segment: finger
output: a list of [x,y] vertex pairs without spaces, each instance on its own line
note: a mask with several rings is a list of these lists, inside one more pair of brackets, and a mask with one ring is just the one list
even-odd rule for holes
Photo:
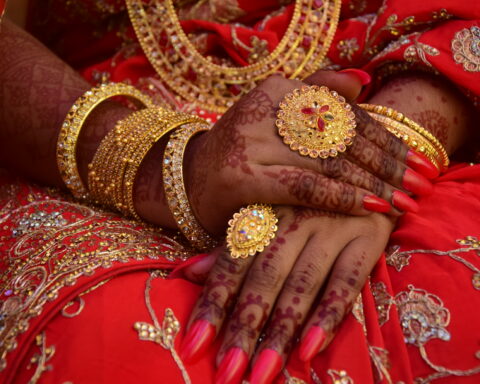
[[374,195],[371,191],[328,177],[320,173],[311,170],[288,166],[270,165],[272,166],[259,166],[254,172],[261,178],[270,180],[270,182],[257,183],[249,188],[244,194],[249,201],[267,201],[272,204],[300,206],[325,210],[360,216],[369,214],[373,211],[398,215],[387,201]]
[[347,100],[352,101],[356,99],[362,90],[362,86],[367,84],[371,81],[370,76],[366,72],[359,70],[352,70],[350,69],[338,72],[321,70],[316,72],[304,79],[304,83],[312,85],[326,86],[332,90],[334,90],[346,98]]
[[[341,249],[341,242],[331,238],[326,243],[320,234],[310,239],[301,254],[284,285],[276,305],[269,321],[265,328],[265,335],[261,344],[257,349],[255,362],[252,371],[252,378],[254,382],[269,382],[278,372],[269,365],[270,357],[275,352],[285,361],[299,328],[309,312],[315,299],[335,260],[334,255],[338,254]],[[268,351],[266,357],[264,351]]]
[[[279,227],[276,237],[264,251],[256,256],[250,268],[234,309],[226,326],[224,337],[217,359],[218,367],[217,381],[224,382],[234,381],[232,375],[237,380],[244,373],[248,360],[253,352],[261,331],[270,313],[277,296],[297,257],[300,253],[306,241],[307,233],[291,231],[289,218],[283,217],[279,219]],[[275,358],[274,365],[282,364],[284,363]]]
[[168,277],[169,279],[176,278],[183,278],[190,281],[194,283],[200,284],[204,282],[208,278],[208,274],[215,263],[218,255],[217,253],[212,253],[208,254],[202,254],[192,257],[177,267],[170,273]]
[[349,243],[340,254],[335,263],[324,293],[317,308],[304,328],[299,350],[299,358],[304,361],[309,361],[329,344],[345,315],[349,313],[356,299],[385,246],[384,242],[373,241],[367,237],[360,237]]
[[213,341],[222,324],[227,312],[232,304],[234,298],[239,290],[248,269],[253,259],[232,259],[228,250],[225,246],[217,248],[214,252],[217,260],[210,272],[199,299],[197,300],[189,321],[188,330],[181,347],[181,355],[183,360],[189,362],[193,362],[198,359]]

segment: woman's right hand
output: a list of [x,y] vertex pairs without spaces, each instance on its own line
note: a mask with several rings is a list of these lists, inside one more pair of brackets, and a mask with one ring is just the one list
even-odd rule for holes
[[222,234],[228,218],[242,206],[252,203],[264,203],[307,207],[355,215],[365,215],[373,211],[398,215],[403,211],[414,211],[417,205],[406,193],[427,194],[431,188],[430,182],[417,171],[430,176],[435,174],[436,168],[420,155],[410,151],[404,143],[386,130],[359,107],[352,106],[356,116],[357,134],[346,152],[334,158],[316,159],[301,156],[283,143],[275,125],[277,107],[286,94],[307,84],[325,85],[352,101],[361,91],[361,84],[357,77],[347,73],[320,71],[304,81],[290,80],[278,75],[272,76],[260,84],[229,109],[210,131],[192,141],[186,155],[186,185],[190,202],[198,219],[205,228],[214,234]]

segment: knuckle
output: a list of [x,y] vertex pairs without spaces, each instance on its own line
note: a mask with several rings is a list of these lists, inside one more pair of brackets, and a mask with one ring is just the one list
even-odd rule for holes
[[335,285],[345,293],[345,296],[352,297],[356,292],[360,291],[363,285],[363,279],[355,277],[354,276],[352,267],[337,267],[335,272],[333,273],[332,278]]
[[278,287],[282,286],[285,279],[285,274],[279,267],[279,266],[273,263],[269,263],[268,267],[266,268],[262,265],[254,264],[250,269],[248,275],[248,284],[254,287],[254,290],[271,292]]
[[294,273],[292,277],[288,279],[285,286],[286,290],[296,295],[303,296],[308,296],[308,297],[316,295],[319,288],[322,282],[319,276],[323,276],[324,272],[319,262],[312,262],[307,264],[304,268],[300,268],[297,272]]
[[243,272],[246,267],[246,259],[234,259],[230,256],[229,252],[225,251],[227,252],[222,253],[220,257],[217,259],[216,266],[216,272],[230,275],[239,274]]

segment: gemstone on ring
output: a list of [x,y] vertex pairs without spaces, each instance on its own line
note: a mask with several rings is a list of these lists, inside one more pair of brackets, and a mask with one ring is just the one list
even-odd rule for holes
[[279,135],[283,138],[284,143],[290,146],[292,150],[297,151],[303,156],[308,156],[312,158],[322,158],[335,157],[346,150],[348,145],[352,145],[356,126],[355,115],[350,106],[343,97],[323,86],[314,86],[304,86],[287,94],[279,105],[276,123]]
[[264,204],[253,204],[243,208],[238,212],[234,214],[233,218],[228,222],[229,226],[227,232],[226,242],[232,258],[246,258],[254,255],[258,252],[262,252],[270,243],[278,229],[277,224],[278,220],[272,207]]

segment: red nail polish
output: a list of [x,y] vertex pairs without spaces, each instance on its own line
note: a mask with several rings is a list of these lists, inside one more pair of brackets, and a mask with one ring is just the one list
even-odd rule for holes
[[222,360],[216,375],[215,382],[217,384],[236,384],[240,382],[246,369],[248,365],[248,356],[246,352],[239,348],[230,348]]
[[411,212],[418,212],[419,208],[418,203],[403,192],[401,191],[394,191],[392,195],[392,202],[393,206],[399,209],[399,210]]
[[410,167],[422,175],[429,179],[436,178],[440,173],[436,166],[424,155],[416,152],[412,150],[408,150],[406,157],[406,165]]
[[326,333],[321,327],[317,326],[312,326],[305,336],[302,340],[300,346],[299,353],[299,357],[301,361],[307,362],[311,360],[319,351],[323,344],[326,338]]
[[402,184],[403,188],[415,194],[423,196],[432,193],[433,189],[433,185],[423,176],[412,170],[407,169],[404,174]]
[[282,359],[279,354],[275,351],[271,349],[264,349],[260,354],[253,368],[249,382],[252,384],[267,384],[272,382],[276,376],[280,373],[282,366]]
[[343,73],[350,74],[356,77],[360,82],[362,86],[369,84],[371,81],[371,76],[366,72],[362,70],[351,68],[350,68],[342,70],[338,73]]
[[378,197],[374,195],[365,195],[363,199],[363,207],[367,210],[375,212],[385,213],[390,211],[391,209],[391,205],[385,200]]
[[205,320],[197,320],[192,326],[183,340],[181,348],[181,357],[185,362],[192,363],[196,361],[205,351],[208,348],[215,337],[215,328],[212,324]]

